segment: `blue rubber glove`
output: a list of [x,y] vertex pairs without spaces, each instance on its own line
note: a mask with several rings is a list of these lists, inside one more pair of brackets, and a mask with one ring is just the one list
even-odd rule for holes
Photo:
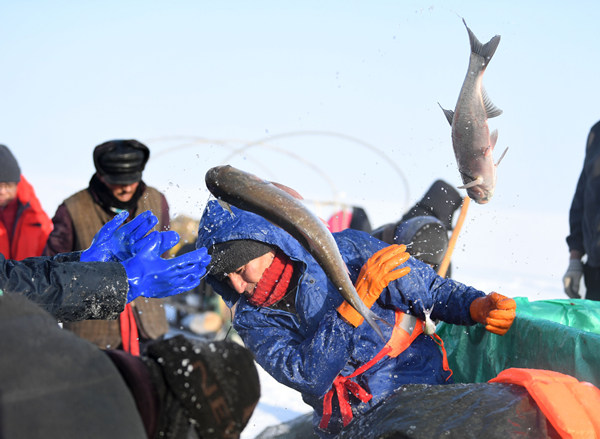
[[156,216],[150,211],[143,212],[137,216],[130,222],[122,226],[129,214],[126,210],[117,215],[97,232],[89,248],[81,253],[80,260],[84,262],[99,261],[105,262],[110,261],[122,261],[131,258],[136,252],[139,246],[138,243],[158,222]]
[[181,293],[197,287],[206,272],[206,267],[210,261],[206,248],[201,248],[171,259],[162,259],[160,255],[177,243],[179,236],[174,232],[153,232],[142,240],[140,249],[133,257],[121,262],[127,274],[129,285],[127,300],[130,302],[140,296],[151,298],[161,298]]

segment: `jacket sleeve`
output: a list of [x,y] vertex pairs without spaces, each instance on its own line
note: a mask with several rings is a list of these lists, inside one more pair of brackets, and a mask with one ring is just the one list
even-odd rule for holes
[[[475,324],[470,315],[470,303],[478,297],[486,296],[483,292],[450,279],[446,279],[439,277],[431,267],[415,258],[411,257],[405,264],[411,268],[410,273],[392,282],[383,291],[377,302],[384,307],[393,307],[409,313],[421,319],[425,319],[425,312],[431,310],[431,318],[454,324],[471,325]],[[365,234],[361,237],[351,235],[362,232],[349,232],[350,240],[338,239],[338,244],[342,252],[346,257],[352,280],[355,281],[362,266],[374,253],[389,245]]]
[[76,321],[88,319],[115,319],[124,308],[129,287],[125,270],[119,262],[79,262],[79,253],[59,254],[56,258],[46,257],[29,258],[22,261],[7,260],[0,254],[0,290],[7,294],[18,294],[23,295],[47,311],[60,321]]
[[54,227],[48,238],[43,254],[45,256],[53,256],[59,253],[65,253],[74,251],[74,231],[72,219],[64,203],[58,207],[52,221]]
[[477,323],[470,317],[470,305],[476,298],[485,296],[485,293],[476,289],[451,279],[446,279],[439,277],[430,266],[412,257],[406,262],[411,268],[411,272],[404,277],[390,283],[379,298],[383,303],[402,309],[421,319],[425,319],[425,311],[431,311],[430,317],[435,320],[441,320],[447,323],[463,325],[473,325]]
[[300,392],[320,399],[331,387],[333,381],[347,363],[353,348],[352,336],[353,328],[338,317],[336,310],[330,310],[321,321],[317,330],[310,337],[303,337],[297,319],[289,313],[270,310],[266,308],[256,309],[247,305],[240,314],[238,310],[233,324],[247,346],[254,354],[257,362],[272,376],[279,382]]
[[583,241],[583,228],[582,224],[583,216],[585,186],[587,178],[586,171],[584,166],[580,175],[572,201],[569,213],[569,219],[570,233],[566,240],[570,251],[575,250],[580,251],[583,255],[585,252]]

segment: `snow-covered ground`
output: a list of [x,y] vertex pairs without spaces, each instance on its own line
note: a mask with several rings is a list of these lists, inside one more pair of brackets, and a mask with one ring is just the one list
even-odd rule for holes
[[300,394],[296,391],[279,383],[266,372],[261,367],[257,365],[261,384],[261,399],[247,426],[241,435],[241,439],[253,439],[267,427],[285,422],[301,415],[312,411],[312,408],[303,402]]
[[[484,210],[474,205],[463,228],[453,257],[453,278],[487,292],[494,291],[513,297],[527,297],[530,301],[565,298],[561,285],[561,278],[567,267],[568,255],[565,238],[568,231],[567,214],[559,214],[516,212],[494,212],[490,209]],[[310,407],[303,402],[299,393],[278,383],[259,366],[259,373],[261,381],[261,399],[248,425],[242,434],[242,439],[253,439],[268,426],[279,424],[311,411]]]

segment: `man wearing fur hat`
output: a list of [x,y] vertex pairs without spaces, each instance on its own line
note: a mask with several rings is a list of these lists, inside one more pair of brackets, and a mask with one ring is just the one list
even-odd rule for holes
[[[107,141],[95,147],[93,157],[96,172],[92,177],[88,187],[67,198],[58,208],[53,219],[54,229],[50,235],[43,254],[48,256],[85,249],[89,247],[96,232],[117,214],[125,210],[129,212],[129,218],[133,218],[138,214],[149,209],[158,219],[155,230],[166,230],[169,226],[169,208],[165,196],[156,189],[146,185],[142,178],[142,174],[151,153],[145,144],[133,139]],[[168,330],[162,299],[139,299],[129,304],[117,320],[94,320],[65,324],[66,328],[104,349],[121,347],[133,353],[139,353],[138,340],[142,342],[160,337]]]
[[0,144],[0,253],[7,259],[21,260],[30,257],[41,255],[49,235],[52,230],[52,222],[42,207],[31,184],[23,177],[18,163],[8,147]]

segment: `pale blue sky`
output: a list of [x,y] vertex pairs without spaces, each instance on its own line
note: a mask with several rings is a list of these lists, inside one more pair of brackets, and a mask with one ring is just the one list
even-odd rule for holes
[[[462,16],[482,43],[499,33],[502,41],[483,79],[488,95],[505,113],[489,122],[500,131],[496,159],[507,145],[510,149],[499,169],[496,193],[489,205],[471,207],[470,219],[496,240],[531,224],[505,224],[506,211],[539,214],[538,233],[546,215],[557,215],[563,228],[582,161],[587,131],[600,117],[599,67],[600,5],[592,1],[568,2],[414,1],[106,1],[25,1],[0,3],[1,142],[11,147],[51,216],[62,199],[86,185],[93,171],[92,147],[111,138],[136,138],[147,143],[153,152],[144,180],[165,191],[174,212],[199,216],[208,196],[204,184],[204,172],[250,142],[261,140],[267,142],[233,155],[232,165],[290,185],[312,200],[340,200],[367,206],[375,226],[395,219],[439,177],[455,185],[461,184],[451,147],[450,128],[437,103],[453,109],[467,68],[470,47]],[[566,255],[564,229],[545,231],[556,243],[557,254]],[[292,161],[291,152],[303,157],[304,162]],[[390,159],[403,175],[399,175],[385,160]],[[318,131],[336,135],[309,134]]]

